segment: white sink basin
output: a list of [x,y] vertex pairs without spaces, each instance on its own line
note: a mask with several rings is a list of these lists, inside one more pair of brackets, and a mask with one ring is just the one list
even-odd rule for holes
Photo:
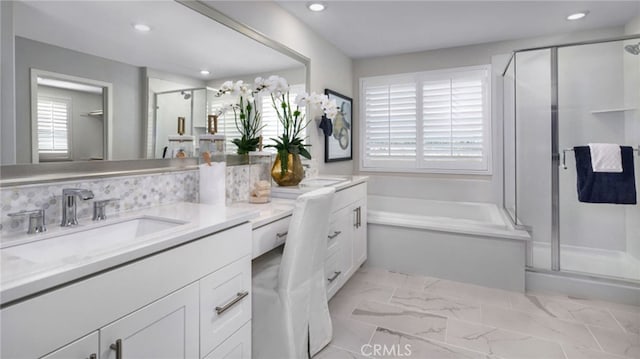
[[188,223],[183,221],[165,218],[144,216],[137,218],[129,219],[88,228],[79,228],[69,229],[69,232],[63,231],[56,235],[45,237],[39,240],[2,249],[2,257],[15,256],[32,262],[41,263],[49,262],[53,260],[63,260],[68,257],[81,258],[110,249],[119,247],[123,244],[134,242],[150,234],[176,227]]
[[306,179],[300,182],[300,187],[323,187],[330,186],[344,182],[348,181],[348,178],[334,177],[318,177],[316,178],[312,178]]

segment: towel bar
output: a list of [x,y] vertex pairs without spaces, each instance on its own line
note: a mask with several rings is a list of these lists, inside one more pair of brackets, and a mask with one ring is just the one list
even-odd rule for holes
[[[562,163],[561,164],[562,168],[566,170],[568,168],[566,165],[566,152],[573,152],[574,150],[573,148],[569,148],[567,149],[563,149],[562,159]],[[638,145],[637,148],[634,148],[633,151],[637,153],[640,153],[640,145]]]

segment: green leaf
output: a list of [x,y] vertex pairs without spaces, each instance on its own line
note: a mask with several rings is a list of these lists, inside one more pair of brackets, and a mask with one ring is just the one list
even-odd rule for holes
[[298,149],[301,156],[307,159],[311,159],[311,155],[304,146],[300,146],[299,149]]

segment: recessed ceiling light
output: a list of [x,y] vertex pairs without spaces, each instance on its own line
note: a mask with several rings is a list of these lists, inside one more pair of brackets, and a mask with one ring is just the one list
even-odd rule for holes
[[206,70],[201,70],[200,73],[202,75],[209,75],[210,73],[210,71]]
[[316,12],[319,12],[325,10],[326,6],[322,3],[316,2],[312,2],[314,3],[309,3],[308,6],[309,10]]
[[137,31],[144,32],[149,32],[151,29],[151,27],[147,25],[143,24],[134,24],[133,26]]
[[581,11],[583,12],[579,12],[571,14],[567,16],[567,20],[578,20],[583,18],[586,17],[589,12],[590,11]]

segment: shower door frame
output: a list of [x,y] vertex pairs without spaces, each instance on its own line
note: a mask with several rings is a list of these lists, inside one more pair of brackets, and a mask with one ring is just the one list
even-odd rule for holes
[[[520,49],[513,51],[502,75],[504,77],[513,61],[514,65],[514,101],[517,101],[517,77],[516,54],[522,52],[546,50],[550,50],[551,95],[551,196],[551,270],[531,266],[527,265],[527,270],[544,273],[548,272],[581,278],[599,279],[626,284],[639,282],[637,280],[614,277],[592,273],[587,273],[562,270],[560,256],[560,198],[559,189],[560,177],[559,118],[558,107],[559,103],[558,78],[558,49],[568,47],[638,39],[640,39],[640,34],[635,34],[611,38],[567,43],[554,45]],[[512,218],[511,214],[506,208],[506,187],[503,183],[503,203],[509,219],[516,228],[523,228],[531,231],[530,227],[518,223],[517,211],[517,160],[516,158],[515,209],[516,218]],[[514,113],[514,130],[517,126],[517,113]],[[506,141],[506,135],[503,130],[503,151]],[[503,182],[506,181],[504,167],[503,169]],[[503,154],[503,165],[506,157]],[[517,136],[516,130],[513,136]]]

